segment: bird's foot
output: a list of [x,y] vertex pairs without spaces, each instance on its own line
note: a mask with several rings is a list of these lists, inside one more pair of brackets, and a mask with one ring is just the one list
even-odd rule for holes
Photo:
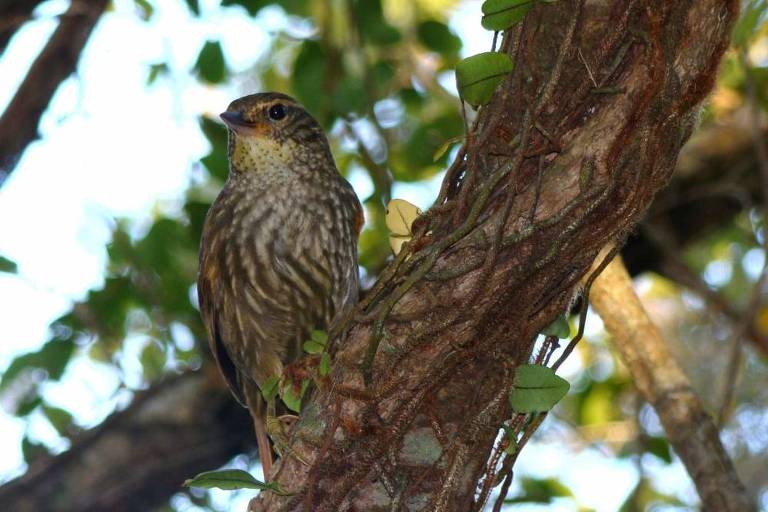
[[282,423],[283,427],[288,432],[298,420],[299,416],[289,414],[285,414],[278,417],[275,419]]
[[274,443],[273,448],[276,453],[282,458],[287,454],[294,457],[305,465],[309,465],[297,452],[290,447],[289,439],[288,435],[293,424],[298,420],[298,416],[288,415],[283,415],[278,417],[272,416],[268,416],[266,420],[266,429],[269,436]]

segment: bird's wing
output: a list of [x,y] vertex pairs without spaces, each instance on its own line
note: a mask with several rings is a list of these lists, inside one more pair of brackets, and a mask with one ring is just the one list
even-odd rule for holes
[[247,406],[240,379],[239,373],[223,342],[221,324],[221,313],[216,305],[221,303],[218,288],[215,283],[216,277],[210,273],[216,271],[205,264],[205,258],[201,258],[201,267],[198,279],[198,300],[201,314],[207,333],[210,349],[219,368],[233,394],[241,405]]

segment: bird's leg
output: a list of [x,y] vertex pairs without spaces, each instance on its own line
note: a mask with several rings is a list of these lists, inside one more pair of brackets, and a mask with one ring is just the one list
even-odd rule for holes
[[272,450],[269,441],[268,432],[269,416],[267,416],[266,421],[262,418],[255,416],[253,418],[258,448],[259,456],[262,465],[264,476],[266,482],[270,482],[270,474],[273,461],[272,454]]
[[263,469],[264,477],[265,481],[270,481],[270,474],[273,461],[272,452],[269,440],[267,427],[269,419],[268,408],[258,387],[254,386],[246,386],[244,390],[247,405],[252,417],[255,431],[260,461]]

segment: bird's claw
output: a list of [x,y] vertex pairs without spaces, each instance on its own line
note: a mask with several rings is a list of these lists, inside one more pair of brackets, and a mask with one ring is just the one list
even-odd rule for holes
[[283,415],[278,417],[272,416],[267,416],[266,421],[266,427],[267,433],[272,440],[274,444],[273,448],[279,457],[283,458],[285,453],[294,457],[303,464],[308,466],[309,464],[291,448],[289,443],[288,434],[292,426],[299,418],[293,415]]

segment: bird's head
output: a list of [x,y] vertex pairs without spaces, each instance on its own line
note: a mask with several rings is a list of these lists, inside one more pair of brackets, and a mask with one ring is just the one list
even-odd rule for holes
[[327,161],[330,156],[330,150],[324,132],[316,120],[294,99],[284,94],[271,92],[250,95],[234,100],[220,116],[229,129],[229,157],[231,170],[236,172],[289,173],[297,169],[312,170],[317,162]]

